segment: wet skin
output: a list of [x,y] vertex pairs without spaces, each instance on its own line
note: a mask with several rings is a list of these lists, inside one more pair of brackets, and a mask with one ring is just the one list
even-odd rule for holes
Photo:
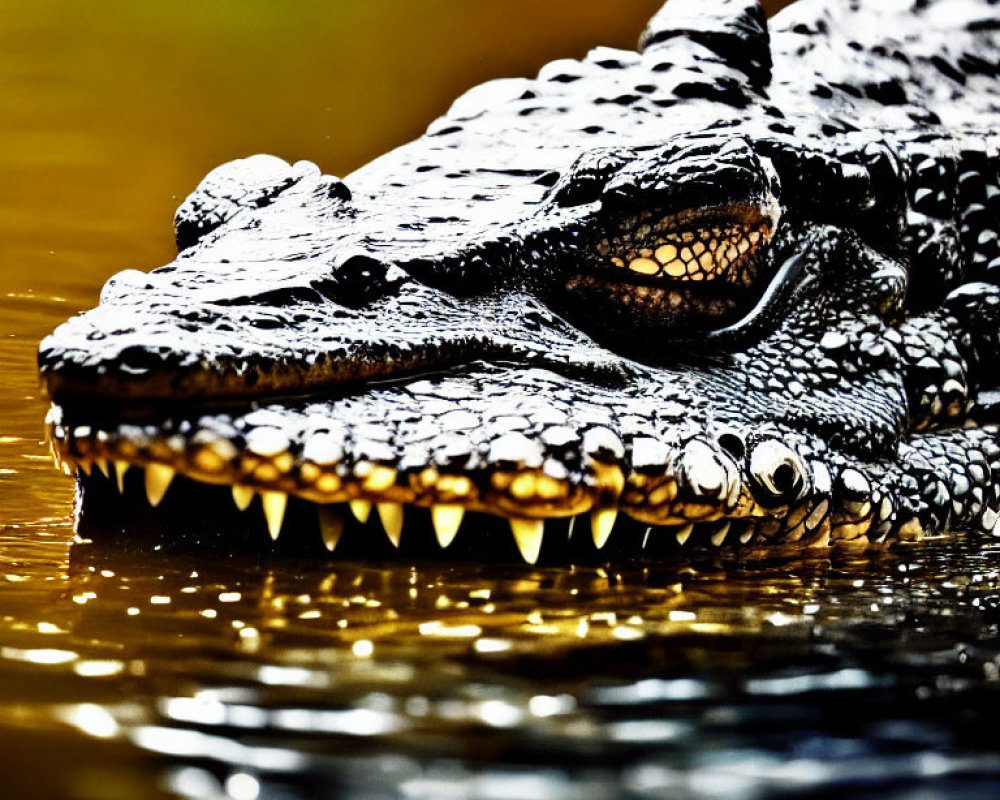
[[916,8],[803,0],[768,23],[755,3],[669,4],[651,21],[636,53],[598,48],[581,61],[553,61],[533,80],[497,81],[472,89],[420,138],[342,179],[263,155],[223,165],[208,176],[175,215],[178,259],[150,273],[125,271],[107,282],[99,307],[65,323],[41,344],[38,364],[53,402],[48,421],[55,455],[79,477],[79,530],[187,530],[195,539],[267,540],[295,528],[294,548],[324,547],[353,555],[411,554],[563,560],[654,554],[660,546],[860,547],[951,532],[995,530],[1000,504],[995,380],[1000,329],[997,144],[993,129],[998,49],[988,4],[919,3]]

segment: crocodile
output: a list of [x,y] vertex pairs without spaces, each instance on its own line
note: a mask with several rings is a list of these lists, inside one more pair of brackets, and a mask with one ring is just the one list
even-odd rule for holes
[[97,307],[65,322],[41,343],[37,361],[52,404],[46,422],[55,459],[77,479],[77,524],[82,536],[110,529],[132,541],[148,530],[215,540],[380,558],[393,553],[553,562],[582,558],[655,557],[680,548],[732,548],[736,553],[867,548],[943,535],[986,536],[1000,534],[1000,448],[997,440],[1000,339],[999,15],[993,0],[801,0],[768,20],[756,0],[671,0],[649,22],[635,51],[598,47],[581,59],[551,61],[534,78],[494,80],[467,91],[420,137],[340,179],[307,162],[260,155],[229,162],[210,173],[175,212],[176,259],[152,271],[125,270],[107,281]]

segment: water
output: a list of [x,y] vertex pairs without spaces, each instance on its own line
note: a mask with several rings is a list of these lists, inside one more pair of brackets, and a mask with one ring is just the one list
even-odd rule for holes
[[72,543],[72,483],[53,468],[39,439],[43,412],[33,365],[36,341],[63,318],[94,303],[102,280],[122,266],[156,266],[172,256],[168,219],[178,201],[216,161],[258,150],[314,159],[339,175],[416,132],[463,87],[491,75],[528,73],[549,55],[578,54],[597,41],[627,46],[656,1],[628,6],[549,0],[544,6],[426,3],[404,12],[397,4],[134,4],[4,4],[0,41],[0,552],[0,771],[7,796],[25,798],[529,798],[776,797],[983,798],[1000,796],[1000,644],[1000,544],[944,542],[862,558],[742,564],[701,557],[621,570],[370,564],[148,553]]

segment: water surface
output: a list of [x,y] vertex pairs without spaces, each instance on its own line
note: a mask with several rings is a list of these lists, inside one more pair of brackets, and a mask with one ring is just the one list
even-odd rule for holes
[[581,54],[593,43],[629,46],[657,1],[613,4],[575,0],[462,4],[425,3],[5,3],[0,31],[0,497],[0,771],[7,796],[26,798],[531,798],[776,797],[983,798],[1000,796],[999,544],[946,542],[866,557],[743,564],[702,555],[656,564],[562,570],[437,564],[366,564],[247,556],[224,558],[72,543],[72,482],[53,468],[40,439],[43,410],[33,365],[36,342],[61,319],[94,303],[102,281],[121,267],[154,267],[172,258],[169,216],[206,170],[226,159],[259,151],[314,160],[338,175],[417,133],[463,89],[490,76],[529,74],[550,57]]

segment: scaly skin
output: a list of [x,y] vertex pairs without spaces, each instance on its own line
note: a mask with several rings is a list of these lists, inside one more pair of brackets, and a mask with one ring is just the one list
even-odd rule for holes
[[[583,60],[549,63],[535,80],[496,81],[469,91],[422,136],[339,181],[309,165],[260,156],[223,165],[208,176],[175,215],[179,257],[149,275],[129,270],[109,280],[98,307],[62,325],[41,344],[38,364],[54,403],[48,421],[56,457],[79,470],[81,527],[116,502],[93,466],[144,467],[149,499],[167,519],[182,497],[188,514],[203,484],[232,486],[237,507],[260,496],[268,530],[277,538],[289,495],[311,502],[327,547],[336,547],[344,529],[343,502],[362,520],[376,503],[389,540],[399,544],[404,505],[430,507],[439,545],[449,546],[466,510],[508,518],[522,556],[538,559],[546,520],[589,513],[595,548],[639,522],[635,548],[657,541],[795,548],[908,540],[950,531],[996,531],[1000,505],[1000,461],[995,414],[1000,325],[996,114],[1000,16],[987,2],[802,0],[767,24],[756,2],[673,0],[651,21],[636,53],[597,48]],[[227,514],[230,529],[261,525],[233,508]],[[465,552],[478,555],[477,526],[465,525]],[[563,529],[546,558],[570,557]]]

